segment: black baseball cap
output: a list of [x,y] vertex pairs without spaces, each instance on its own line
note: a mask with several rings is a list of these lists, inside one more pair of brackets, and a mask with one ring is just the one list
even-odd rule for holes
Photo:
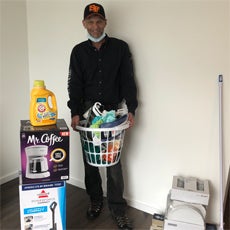
[[90,4],[85,7],[84,14],[84,20],[89,17],[93,15],[97,15],[104,19],[105,21],[105,12],[103,6],[97,3],[92,3]]

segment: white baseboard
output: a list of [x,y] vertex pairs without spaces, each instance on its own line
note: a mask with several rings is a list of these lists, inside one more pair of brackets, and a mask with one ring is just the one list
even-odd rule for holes
[[125,197],[126,200],[129,206],[141,211],[145,212],[152,215],[155,213],[162,214],[164,213],[164,210],[160,210],[160,208],[158,208],[154,207],[142,202],[135,200],[131,200],[127,197]]
[[[160,209],[149,205],[139,201],[135,200],[131,200],[127,197],[124,197],[126,200],[129,206],[130,206],[137,209],[150,214],[158,213],[159,214],[163,214],[164,211],[160,210]],[[80,188],[85,189],[85,185],[84,182],[71,177],[69,181],[66,182],[68,183],[75,186]],[[106,191],[104,191],[104,195],[106,196]]]
[[19,173],[18,175],[18,171],[14,171],[16,172],[13,172],[4,176],[0,178],[0,185],[4,184],[5,183],[18,177]]
[[80,188],[85,189],[85,185],[83,181],[78,180],[72,177],[70,177],[70,178],[67,182],[67,183],[75,186]]

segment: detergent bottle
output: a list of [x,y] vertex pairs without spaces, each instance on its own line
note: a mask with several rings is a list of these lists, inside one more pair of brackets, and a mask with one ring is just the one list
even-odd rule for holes
[[57,106],[56,99],[54,93],[47,89],[43,80],[35,80],[34,83],[33,88],[31,91],[30,112],[30,121],[33,126],[40,126],[51,125],[56,124],[57,118]]

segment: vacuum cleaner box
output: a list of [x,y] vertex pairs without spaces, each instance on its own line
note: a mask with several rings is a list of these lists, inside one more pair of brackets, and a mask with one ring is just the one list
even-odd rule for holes
[[58,119],[56,125],[44,126],[32,126],[29,120],[21,120],[20,138],[21,152],[21,174],[22,184],[40,183],[54,181],[60,181],[69,179],[69,138],[70,134],[69,129],[64,119]]
[[192,177],[186,178],[178,176],[174,176],[173,179],[173,183],[171,191],[171,200],[175,200],[193,203],[199,204],[208,205],[209,199],[209,187],[208,180],[199,180],[196,178]]
[[57,230],[66,230],[66,185],[65,181],[60,181],[58,182],[52,182],[37,184],[33,184],[19,185],[20,205],[20,215],[21,229]]

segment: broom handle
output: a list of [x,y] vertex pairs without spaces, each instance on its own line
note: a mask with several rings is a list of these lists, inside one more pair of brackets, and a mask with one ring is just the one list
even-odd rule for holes
[[219,75],[219,171],[220,189],[220,230],[221,230],[225,229],[223,227],[223,123],[222,119],[223,117],[222,113],[223,109],[222,102],[222,96],[223,76],[221,75]]

